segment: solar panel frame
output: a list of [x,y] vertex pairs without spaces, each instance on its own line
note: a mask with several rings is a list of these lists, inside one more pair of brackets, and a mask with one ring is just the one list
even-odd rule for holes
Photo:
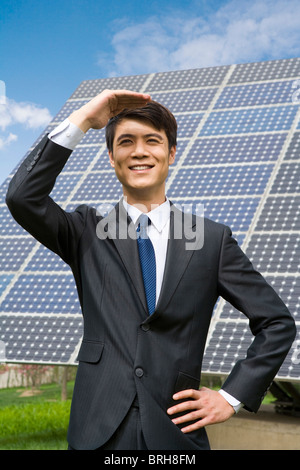
[[[178,145],[176,162],[171,169],[167,182],[167,194],[176,205],[188,207],[204,203],[205,215],[232,227],[235,238],[290,308],[297,322],[298,336],[277,377],[281,380],[300,381],[300,266],[299,213],[300,191],[300,119],[299,104],[291,99],[300,73],[300,58],[290,59],[244,64],[83,81],[73,93],[39,137],[32,147],[73,111],[106,88],[126,88],[149,93],[173,111],[178,123]],[[63,364],[76,364],[76,357],[82,334],[82,316],[70,270],[57,256],[42,246],[14,222],[5,205],[5,194],[14,170],[0,187],[0,245],[4,254],[0,263],[0,346],[5,346],[5,354],[0,353],[0,359],[7,362]],[[104,209],[117,201],[121,194],[121,187],[109,165],[105,143],[104,130],[98,131],[90,130],[76,148],[57,181],[51,196],[64,208],[70,211],[83,202]],[[235,361],[244,356],[252,338],[246,318],[220,298],[214,311],[203,362],[203,373],[217,375],[228,375]],[[193,182],[192,189],[187,187],[186,180]],[[46,327],[48,331],[47,339],[42,335]]]

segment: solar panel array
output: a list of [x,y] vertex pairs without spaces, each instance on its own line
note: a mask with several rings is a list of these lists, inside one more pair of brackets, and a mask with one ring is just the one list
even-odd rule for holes
[[[238,241],[249,256],[286,303],[298,324],[298,336],[278,375],[281,379],[295,381],[300,379],[300,219],[299,214],[300,192],[300,122],[299,118],[300,58],[283,60],[84,81],[78,87],[39,138],[39,140],[76,109],[106,88],[124,88],[151,93],[152,98],[169,107],[175,115],[179,126],[177,157],[176,163],[171,167],[167,183],[167,195],[180,207],[188,210],[200,203],[204,204],[205,216],[229,225]],[[55,255],[43,247],[14,222],[4,202],[10,175],[0,189],[0,358],[8,362],[36,362],[55,364],[75,364],[82,333],[82,318],[74,282],[70,269]],[[51,196],[64,208],[70,210],[83,203],[97,207],[101,204],[117,202],[121,195],[121,187],[110,167],[105,146],[104,131],[90,130],[72,155],[58,179]],[[246,318],[220,298],[215,310],[209,334],[203,365],[204,373],[227,375],[236,361],[244,356],[252,338]]]

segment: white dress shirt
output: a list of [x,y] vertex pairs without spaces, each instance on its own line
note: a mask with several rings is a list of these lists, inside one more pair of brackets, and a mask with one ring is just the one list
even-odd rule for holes
[[[156,266],[156,304],[160,294],[164,272],[167,249],[169,233],[170,217],[170,203],[167,198],[164,203],[147,213],[147,215],[151,221],[151,224],[147,227],[147,231],[149,238],[152,242],[155,254]],[[142,213],[139,209],[132,205],[128,204],[125,198],[123,200],[124,207],[135,225],[138,219]]]
[[[152,223],[148,228],[148,235],[153,245],[156,259],[156,304],[160,294],[164,272],[167,249],[169,233],[170,217],[170,203],[167,197],[165,202],[156,208],[147,213]],[[71,150],[75,150],[76,147],[84,137],[85,133],[74,124],[66,119],[51,132],[48,136],[49,139],[58,144]],[[124,206],[135,225],[142,212],[134,206],[128,204],[124,197],[123,202]],[[222,389],[218,391],[234,409],[235,413],[244,405]]]
[[80,143],[85,134],[79,127],[69,121],[69,119],[65,119],[62,123],[57,126],[54,130],[49,133],[48,138],[58,144],[62,146],[71,150],[75,150],[76,146]]

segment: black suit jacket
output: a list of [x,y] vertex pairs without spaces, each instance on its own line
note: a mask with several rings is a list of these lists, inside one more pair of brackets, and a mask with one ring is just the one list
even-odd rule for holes
[[[50,141],[46,136],[23,163],[12,180],[7,195],[7,204],[14,218],[38,240],[59,255],[71,268],[74,274],[84,319],[84,335],[78,358],[79,362],[72,404],[68,437],[70,445],[77,449],[93,449],[101,446],[109,439],[120,424],[137,394],[144,437],[149,449],[208,449],[209,445],[203,429],[184,435],[166,413],[175,391],[199,387],[203,353],[213,309],[218,297],[222,296],[249,318],[250,327],[255,337],[246,358],[235,365],[223,388],[242,402],[250,410],[257,411],[266,391],[288,352],[295,335],[295,325],[290,313],[274,291],[254,268],[232,237],[229,227],[204,219],[204,244],[200,250],[186,250],[186,240],[173,237],[174,217],[183,217],[177,209],[171,211],[170,232],[164,278],[160,296],[154,315],[148,316],[136,240],[119,236],[119,225],[128,219],[122,203],[116,206],[116,215],[113,211],[105,221],[93,208],[83,205],[71,213],[66,213],[49,196],[57,177],[70,155],[70,151]],[[105,227],[107,236],[97,237],[97,226]],[[191,217],[191,225],[197,220]]]

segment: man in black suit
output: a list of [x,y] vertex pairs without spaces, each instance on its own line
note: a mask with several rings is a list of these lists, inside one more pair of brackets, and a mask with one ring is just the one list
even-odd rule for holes
[[[73,270],[84,319],[84,335],[78,357],[79,363],[72,403],[68,439],[70,449],[120,449],[193,450],[210,448],[204,426],[228,420],[241,406],[256,413],[270,384],[280,367],[295,337],[295,324],[288,310],[274,291],[254,268],[232,237],[228,227],[200,217],[187,216],[173,206],[165,194],[165,182],[170,164],[175,160],[177,123],[168,109],[150,100],[151,96],[122,90],[106,90],[75,112],[51,134],[45,137],[25,160],[12,180],[7,195],[7,204],[14,218],[38,240],[59,255]],[[58,176],[79,140],[90,128],[99,129],[105,127],[110,163],[122,185],[124,197],[105,218],[92,208],[83,204],[70,214],[62,210],[49,196]],[[238,361],[220,391],[214,391],[203,387],[199,389],[202,357],[213,308],[220,295],[248,316],[254,339],[244,360]],[[150,281],[145,273],[141,244],[147,252],[147,268],[151,272]],[[148,215],[146,226],[142,228],[143,213]]]

